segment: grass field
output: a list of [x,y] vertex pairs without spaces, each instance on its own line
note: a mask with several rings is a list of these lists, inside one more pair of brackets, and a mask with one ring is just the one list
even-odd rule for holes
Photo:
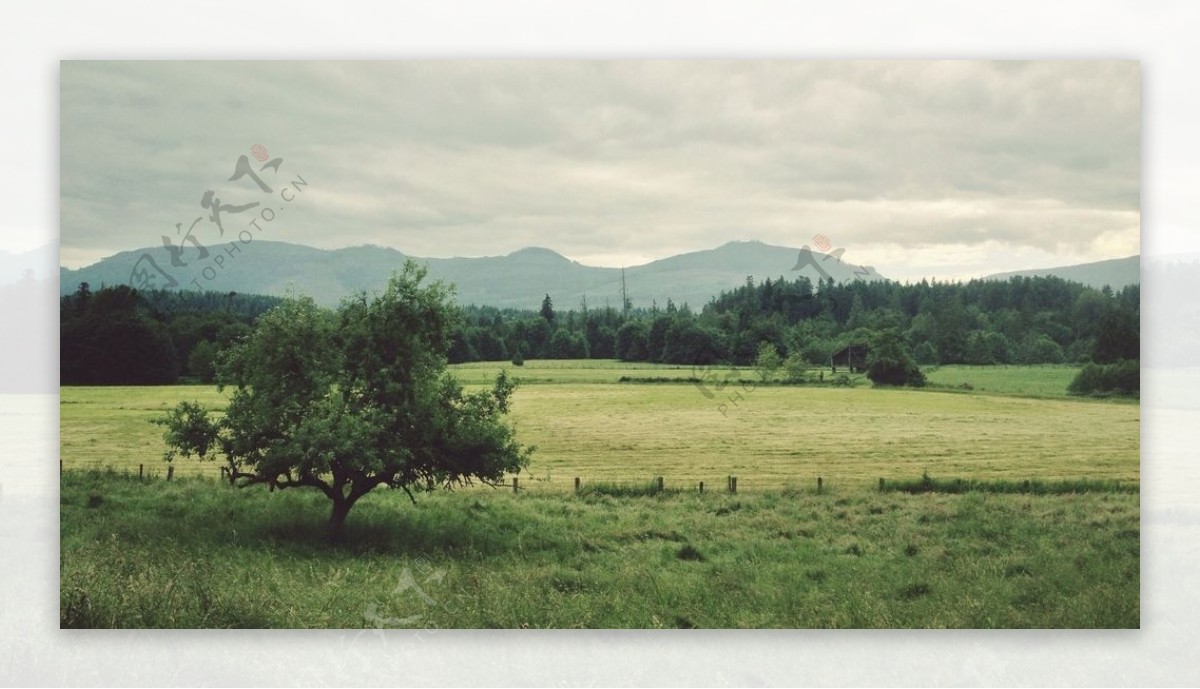
[[[630,371],[611,364],[568,367],[564,362],[531,363],[515,372],[520,379],[561,377],[562,384],[527,384],[516,392],[512,417],[522,441],[538,448],[524,481],[528,489],[570,490],[575,479],[642,482],[659,475],[672,486],[722,485],[729,474],[737,475],[743,491],[808,486],[819,476],[832,485],[869,485],[882,478],[915,478],[925,472],[942,477],[982,479],[1111,479],[1136,481],[1139,474],[1139,406],[1132,404],[975,393],[960,395],[927,391],[816,387],[705,388],[692,384],[620,384],[613,381]],[[62,389],[61,457],[68,468],[115,468],[136,473],[139,463],[160,474],[165,472],[161,428],[149,422],[179,401],[194,399],[220,407],[224,399],[210,386]],[[474,364],[456,369],[468,383],[480,384],[499,367]],[[217,474],[217,465],[181,460],[177,472]],[[950,372],[962,377],[979,373],[974,369]],[[653,374],[667,374],[685,369],[659,368]]]
[[1068,397],[1066,390],[1068,385],[1078,372],[1080,367],[1072,365],[1016,366],[978,366],[950,365],[925,369],[928,383],[936,388],[947,388],[961,391],[964,384],[972,391],[984,394],[1007,394],[1036,397],[1063,398]]
[[487,492],[425,495],[414,507],[402,493],[384,490],[362,501],[351,516],[345,544],[333,548],[320,538],[328,501],[312,492],[239,490],[202,478],[145,481],[97,472],[72,471],[63,475],[60,619],[64,627],[337,627],[341,628],[582,627],[658,628],[669,627],[1137,627],[1139,623],[1139,510],[1137,494],[1090,493],[1064,496],[899,494],[852,490],[777,492],[744,495],[680,493],[638,498]]
[[[349,517],[347,541],[335,549],[322,540],[329,502],[314,491],[233,490],[215,480],[218,465],[179,460],[175,482],[163,481],[161,428],[149,422],[183,399],[221,407],[225,398],[210,386],[61,389],[63,626],[478,627],[1136,627],[1139,623],[1139,404],[1068,398],[1062,392],[1075,369],[944,367],[930,373],[935,388],[920,390],[871,389],[864,381],[853,387],[618,383],[622,375],[689,378],[692,368],[595,362],[529,362],[519,368],[494,363],[453,367],[466,385],[484,385],[503,365],[526,383],[515,393],[512,416],[521,442],[538,446],[519,493],[482,487],[421,497],[416,507],[403,495],[381,489],[361,500]],[[1062,494],[876,492],[877,480],[916,482],[925,472],[941,481],[990,482],[1000,488],[1071,480],[1082,492]],[[655,475],[664,477],[664,494],[635,496]],[[608,491],[572,493],[574,478]],[[738,476],[738,495],[722,493],[728,475]],[[136,479],[139,463],[156,479]]]
[[[508,362],[477,362],[455,365],[451,367],[464,385],[479,385],[490,384],[499,369],[506,369],[527,385],[592,383],[617,383],[622,376],[649,376],[685,379],[696,376],[704,367],[627,362],[612,360],[530,360],[520,367],[512,365]],[[742,368],[746,376],[752,377],[752,368]]]

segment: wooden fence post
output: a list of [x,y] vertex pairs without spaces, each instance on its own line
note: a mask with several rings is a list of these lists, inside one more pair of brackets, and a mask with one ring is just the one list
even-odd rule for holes
[[519,490],[519,484],[518,477],[514,476],[512,480],[512,486],[514,494],[517,494]]
[[817,477],[817,489],[818,493],[822,492],[823,488],[823,481],[822,477]]
[[730,476],[730,494],[737,494],[737,476]]
[[581,488],[581,481],[579,477],[575,477],[574,482],[574,488],[576,493],[580,492]]
[[703,495],[704,489],[704,482],[700,480],[699,485],[699,493]]
[[662,492],[664,488],[664,480],[662,476],[658,476],[660,477],[656,477],[655,482],[657,492]]
[[175,465],[171,464],[168,466],[167,479],[168,481],[172,480],[174,471],[174,466]]
[[139,480],[142,480],[144,477],[144,464],[139,464]]

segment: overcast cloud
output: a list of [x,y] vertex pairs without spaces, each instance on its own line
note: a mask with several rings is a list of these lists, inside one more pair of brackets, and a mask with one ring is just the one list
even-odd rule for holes
[[[236,159],[260,143],[284,163],[261,176],[275,190],[298,175],[310,183],[293,203],[273,203],[281,211],[258,237],[328,248],[373,243],[419,256],[498,256],[526,246],[547,246],[585,265],[632,265],[737,239],[800,247],[824,233],[850,262],[873,265],[895,279],[954,278],[1126,256],[1140,251],[1139,175],[1140,69],[1134,62],[613,62],[437,61],[386,63],[65,62],[61,70],[61,255],[64,266],[79,267],[121,250],[154,245],[203,214],[199,199],[210,189],[227,205],[269,200],[247,178],[229,183]],[[249,222],[247,214],[226,214],[226,241]],[[195,229],[205,244],[220,244],[216,226],[204,220]]]

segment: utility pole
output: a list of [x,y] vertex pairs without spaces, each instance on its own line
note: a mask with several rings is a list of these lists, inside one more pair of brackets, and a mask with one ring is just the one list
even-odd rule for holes
[[622,265],[621,272],[621,283],[622,305],[622,315],[627,315],[629,304],[626,293],[625,270]]

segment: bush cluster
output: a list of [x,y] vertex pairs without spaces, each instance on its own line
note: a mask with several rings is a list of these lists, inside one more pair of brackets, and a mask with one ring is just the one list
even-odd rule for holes
[[1124,360],[1115,363],[1107,364],[1090,363],[1084,366],[1068,386],[1068,393],[1075,395],[1115,395],[1136,396],[1140,395],[1140,369],[1139,362],[1135,360]]

